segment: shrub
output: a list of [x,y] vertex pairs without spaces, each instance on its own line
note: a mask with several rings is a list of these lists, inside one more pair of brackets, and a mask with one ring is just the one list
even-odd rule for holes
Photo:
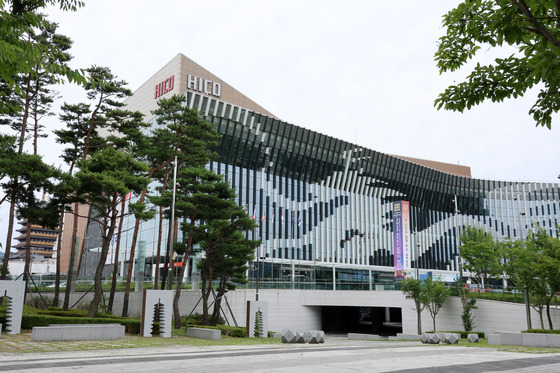
[[539,329],[538,329],[531,329],[527,330],[521,332],[523,333],[534,333],[551,334],[560,334],[560,330]]
[[41,314],[24,314],[22,317],[21,329],[31,329],[35,326],[47,326],[53,324],[101,324],[110,323],[125,325],[125,332],[131,334],[140,334],[140,327],[141,323],[139,319],[129,318],[99,318],[75,317],[64,317]]

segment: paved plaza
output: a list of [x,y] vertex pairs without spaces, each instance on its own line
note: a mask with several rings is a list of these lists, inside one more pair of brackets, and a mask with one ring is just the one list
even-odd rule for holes
[[493,348],[476,348],[457,345],[425,345],[415,342],[350,341],[344,338],[328,338],[325,344],[315,345],[304,344],[282,345],[219,346],[194,347],[190,346],[172,346],[160,348],[143,348],[37,353],[0,353],[0,372],[98,372],[159,372],[163,371],[198,372],[324,372],[560,372],[560,354],[533,354],[497,351]]

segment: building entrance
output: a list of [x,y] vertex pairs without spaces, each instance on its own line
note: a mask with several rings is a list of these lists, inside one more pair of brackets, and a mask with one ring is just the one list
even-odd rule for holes
[[322,330],[328,333],[358,333],[373,334],[385,336],[393,336],[398,333],[402,333],[402,308],[380,307],[356,307],[334,306],[322,306]]

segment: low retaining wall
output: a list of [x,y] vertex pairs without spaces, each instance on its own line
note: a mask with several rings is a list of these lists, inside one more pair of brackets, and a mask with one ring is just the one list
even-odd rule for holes
[[190,327],[188,328],[187,329],[187,337],[210,340],[221,340],[221,334],[220,330],[212,329],[200,328]]
[[53,324],[48,326],[38,327],[37,326],[32,328],[32,341],[53,341],[102,340],[115,340],[120,338],[124,338],[125,330],[125,326],[118,324]]
[[498,332],[497,333],[488,335],[488,345],[511,345],[529,347],[560,348],[560,334],[528,333]]

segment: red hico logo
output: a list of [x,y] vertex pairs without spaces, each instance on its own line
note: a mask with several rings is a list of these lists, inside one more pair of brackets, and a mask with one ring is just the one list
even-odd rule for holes
[[174,86],[174,77],[173,75],[171,76],[155,86],[154,97],[155,98],[157,98],[166,93],[172,90]]

